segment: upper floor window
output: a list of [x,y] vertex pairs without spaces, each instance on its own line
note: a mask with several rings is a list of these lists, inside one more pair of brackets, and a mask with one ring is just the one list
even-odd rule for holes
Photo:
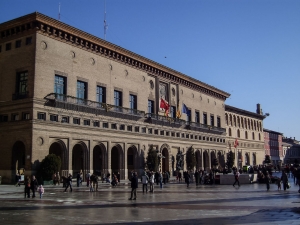
[[106,103],[106,87],[98,86],[97,87],[97,94],[96,99],[97,97],[96,101],[102,103]]
[[200,118],[199,111],[195,111],[195,121],[196,123],[200,123]]
[[17,40],[15,43],[15,48],[20,48],[21,46],[21,40]]
[[27,91],[28,77],[28,72],[26,71],[22,72],[17,73],[16,91],[16,92],[20,94],[25,94],[28,90]]
[[206,124],[207,126],[207,114],[205,113],[203,113],[203,124]]
[[6,46],[5,50],[7,51],[11,50],[11,43],[7,43]]
[[56,97],[60,98],[64,97],[61,95],[66,95],[66,78],[61,76],[55,75],[54,92],[55,93],[60,94]]
[[19,114],[12,114],[11,119],[12,121],[16,121],[19,120]]
[[136,111],[137,107],[137,96],[135,95],[130,94],[129,97],[129,108],[131,109],[135,109]]
[[22,114],[22,119],[25,120],[29,120],[30,118],[30,113],[26,112]]
[[8,122],[8,115],[0,115],[0,122]]
[[26,42],[26,45],[28,45],[32,44],[32,37],[27,37],[26,40],[25,44]]
[[50,121],[58,122],[58,115],[52,114],[50,116]]
[[176,107],[175,106],[171,106],[170,109],[170,117],[172,118],[176,118]]
[[192,110],[188,109],[187,116],[187,121],[190,122],[191,122],[191,111]]
[[255,140],[255,134],[256,133],[252,132],[252,139]]
[[220,117],[217,117],[217,127],[219,127],[220,129],[221,125],[221,121]]
[[121,108],[122,104],[122,92],[115,90],[114,93],[114,105],[116,106],[120,106]]
[[42,120],[46,120],[46,113],[38,112],[37,117],[37,119]]
[[228,131],[230,137],[231,136],[232,136],[231,128],[230,127]]
[[[87,99],[87,84],[86,82],[78,81],[77,82],[77,98],[82,99]],[[81,100],[80,103],[83,103]]]
[[210,125],[213,126],[214,126],[214,115],[210,115]]
[[152,113],[153,115],[154,111],[154,101],[150,100],[148,100],[148,113]]
[[248,139],[248,134],[246,130],[245,133],[245,139]]

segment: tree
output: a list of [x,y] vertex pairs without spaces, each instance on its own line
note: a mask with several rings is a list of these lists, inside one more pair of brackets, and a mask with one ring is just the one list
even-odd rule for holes
[[60,157],[55,155],[56,154],[48,154],[42,161],[40,167],[38,171],[38,176],[41,180],[41,178],[44,180],[51,180],[53,174],[60,171],[61,167],[61,161]]
[[231,171],[232,167],[233,169],[234,161],[235,157],[233,152],[231,150],[228,154],[227,152],[227,158],[226,165],[229,171]]
[[193,170],[196,165],[196,159],[194,149],[191,145],[191,148],[190,146],[186,153],[186,161],[188,170]]
[[154,148],[152,144],[149,148],[148,153],[146,160],[146,164],[147,164],[149,170],[152,171],[158,171],[159,166],[160,164],[160,160],[158,160],[158,153]]

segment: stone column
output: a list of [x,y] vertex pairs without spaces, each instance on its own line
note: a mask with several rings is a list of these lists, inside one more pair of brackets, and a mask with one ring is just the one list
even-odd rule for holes
[[203,160],[204,156],[203,149],[200,150],[201,158],[201,169],[204,170],[205,169],[204,166],[204,158]]
[[211,168],[211,150],[208,150],[208,157],[209,161],[208,164],[210,170]]
[[128,171],[127,162],[128,158],[127,160],[128,145],[127,143],[124,143],[124,180],[126,180],[127,182],[128,178]]
[[111,175],[111,141],[108,141],[107,144],[107,173],[110,173]]

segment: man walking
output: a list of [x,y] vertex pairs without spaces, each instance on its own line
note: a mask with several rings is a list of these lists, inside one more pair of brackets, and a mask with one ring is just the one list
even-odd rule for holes
[[35,191],[37,191],[38,185],[38,183],[34,175],[33,174],[31,182],[30,187],[32,191],[32,198],[35,198]]
[[147,189],[149,177],[147,175],[146,170],[142,176],[143,191],[143,194],[146,188],[146,194],[148,191],[148,187]]
[[[130,196],[129,200],[136,200],[136,191],[138,187],[138,182],[137,173],[135,172],[134,171],[133,175],[130,180],[131,182],[131,190],[132,188],[131,193],[131,198]],[[133,197],[134,195],[134,199]]]
[[72,191],[72,176],[70,173],[67,179],[67,184],[64,192],[66,192],[69,186],[70,188],[71,193]]
[[237,169],[234,173],[235,181],[233,185],[235,188],[235,184],[238,183],[238,186],[240,186],[239,179],[240,174],[238,170]]

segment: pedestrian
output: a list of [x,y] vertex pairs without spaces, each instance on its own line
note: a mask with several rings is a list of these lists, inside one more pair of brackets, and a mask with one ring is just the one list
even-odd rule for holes
[[16,186],[15,184],[16,187],[20,187],[20,185],[21,177],[19,173],[17,173],[15,178],[16,182]]
[[88,187],[90,186],[90,176],[91,176],[89,171],[86,175],[87,188]]
[[150,186],[150,192],[154,192],[154,174],[152,170],[149,180]]
[[80,174],[80,185],[82,185],[83,179],[83,173],[81,169]]
[[147,175],[146,171],[145,171],[141,178],[141,179],[143,186],[143,194],[146,188],[146,194],[148,191],[148,187],[147,189],[149,177]]
[[165,171],[163,174],[163,183],[166,184],[166,182],[167,176]]
[[78,171],[76,178],[77,183],[77,187],[79,187],[81,178],[80,177],[80,173]]
[[160,172],[156,171],[155,176],[155,181],[158,186],[159,183],[159,173]]
[[198,170],[196,170],[194,174],[196,186],[198,186],[199,185],[200,175]]
[[25,188],[24,189],[25,197],[24,197],[25,199],[27,195],[27,198],[30,198],[30,189],[31,181],[29,177],[30,176],[27,176],[24,181]]
[[40,196],[40,200],[41,199],[43,194],[44,194],[44,189],[42,185],[41,184],[38,188],[38,192]]
[[187,189],[189,187],[190,181],[190,175],[187,170],[184,174],[186,175],[184,175],[185,181],[186,185],[187,183]]
[[30,187],[32,191],[32,198],[33,198],[37,197],[35,195],[36,190],[37,192],[38,184],[37,179],[36,179],[34,175],[33,174],[31,182]]
[[56,185],[56,174],[55,172],[52,176],[53,185]]
[[270,188],[270,185],[271,179],[268,171],[266,172],[265,181],[267,189],[268,192]]
[[135,171],[130,179],[131,183],[131,198],[130,196],[129,200],[136,200],[137,195],[136,193],[138,186],[138,179],[137,174]]
[[284,169],[282,172],[282,174],[281,178],[282,182],[284,191],[287,189],[288,183],[288,178],[286,173]]
[[57,173],[57,182],[59,186],[60,184],[60,175],[58,171]]
[[120,172],[118,170],[117,177],[118,183],[120,183]]
[[179,183],[181,183],[182,175],[180,171],[178,173],[178,179]]
[[278,190],[281,190],[281,179],[279,177],[276,182],[277,184]]
[[67,190],[69,186],[70,188],[71,193],[72,191],[72,176],[70,173],[67,179],[67,183],[66,187],[64,191],[65,193]]
[[158,179],[160,184],[160,188],[164,187],[163,186],[162,184],[163,180],[163,176],[161,171],[159,171],[159,175]]
[[234,173],[235,183],[234,181],[233,185],[235,188],[235,184],[238,183],[239,188],[240,186],[239,179],[240,173],[236,170]]

